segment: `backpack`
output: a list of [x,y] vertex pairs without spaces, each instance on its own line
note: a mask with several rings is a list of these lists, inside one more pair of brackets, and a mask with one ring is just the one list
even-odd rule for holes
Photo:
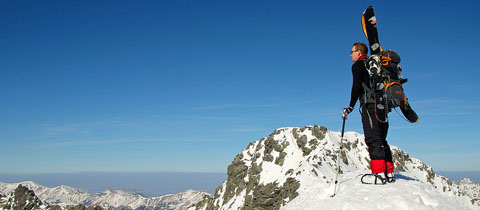
[[404,108],[408,101],[406,97],[402,85],[409,80],[401,77],[402,68],[399,64],[401,60],[399,55],[394,50],[384,50],[377,54],[371,55],[365,63],[366,68],[369,74],[370,82],[369,88],[366,84],[362,84],[365,90],[364,101],[366,103],[368,102],[379,103],[386,107],[389,112],[393,108],[399,107]]

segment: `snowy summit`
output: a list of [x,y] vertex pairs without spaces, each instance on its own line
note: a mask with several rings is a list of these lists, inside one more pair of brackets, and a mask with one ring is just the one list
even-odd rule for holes
[[[361,183],[360,176],[366,173],[370,173],[369,166],[370,162],[363,135],[355,132],[345,132],[342,155],[338,156],[338,152],[340,144],[340,133],[331,131],[322,126],[308,126],[303,128],[295,128],[291,127],[278,129],[269,136],[252,143],[243,151],[238,154],[228,168],[228,178],[222,185],[218,187],[214,195],[198,203],[188,210],[201,210],[216,209],[227,210],[238,209],[279,209],[283,210],[314,209],[454,209],[480,209],[478,197],[479,183],[465,182],[453,182],[442,176],[435,174],[432,168],[419,160],[411,157],[405,152],[395,146],[391,147],[393,153],[396,173],[397,182],[381,185],[366,185]],[[330,197],[333,193],[337,158],[341,158],[340,167],[339,186],[335,197]]]

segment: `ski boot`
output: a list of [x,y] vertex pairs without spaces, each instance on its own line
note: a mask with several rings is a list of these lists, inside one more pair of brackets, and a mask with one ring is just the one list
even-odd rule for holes
[[395,182],[396,180],[393,172],[391,173],[385,173],[386,178],[386,182],[391,183]]

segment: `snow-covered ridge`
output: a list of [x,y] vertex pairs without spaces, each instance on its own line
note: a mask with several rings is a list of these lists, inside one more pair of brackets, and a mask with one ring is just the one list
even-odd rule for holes
[[87,206],[99,206],[106,209],[111,208],[134,209],[185,209],[203,199],[208,193],[199,191],[189,190],[176,194],[167,195],[156,197],[144,197],[139,193],[132,190],[114,190],[108,189],[99,193],[90,193],[86,190],[78,189],[63,185],[53,188],[49,188],[30,181],[25,182],[15,183],[4,183],[0,182],[0,194],[7,195],[11,194],[19,185],[21,185],[35,192],[35,195],[44,203],[48,205],[57,205],[62,207],[73,206],[80,204]]
[[[198,203],[190,209],[265,209],[319,209],[320,203],[332,204],[324,206],[320,209],[359,209],[359,206],[347,206],[353,202],[361,203],[360,201],[365,198],[363,194],[355,194],[356,190],[360,192],[367,192],[383,187],[389,192],[413,192],[412,196],[402,195],[397,200],[406,202],[394,202],[392,195],[379,193],[381,200],[388,202],[379,206],[366,206],[375,209],[385,206],[391,209],[439,209],[442,205],[456,209],[480,209],[478,199],[478,191],[480,187],[478,183],[465,184],[453,182],[442,176],[435,174],[432,168],[395,146],[391,146],[397,174],[400,178],[398,182],[384,186],[367,186],[360,184],[358,175],[369,171],[369,158],[363,135],[355,132],[345,132],[342,155],[338,157],[338,150],[340,146],[340,132],[327,131],[326,127],[314,125],[301,128],[291,127],[277,129],[269,136],[249,144],[246,149],[241,152],[236,156],[227,170],[228,178],[222,185],[218,187],[214,195]],[[336,171],[336,159],[341,157],[340,166],[340,185],[338,193],[345,195],[331,198]],[[379,197],[370,197],[374,199]]]

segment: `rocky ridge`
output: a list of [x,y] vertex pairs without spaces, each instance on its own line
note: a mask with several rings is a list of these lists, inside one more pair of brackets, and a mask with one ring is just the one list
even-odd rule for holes
[[[338,152],[340,144],[340,132],[328,131],[326,127],[314,125],[301,128],[290,127],[277,129],[269,136],[251,143],[241,152],[236,156],[227,170],[228,178],[222,185],[217,188],[215,194],[206,198],[189,209],[207,210],[218,209],[279,209],[294,199],[300,194],[305,192],[312,182],[323,187],[323,191],[331,190],[335,179],[337,158],[341,158],[340,163],[340,174],[355,172],[369,169],[369,156],[362,135],[355,132],[346,132],[342,152],[339,157]],[[480,187],[479,183],[455,183],[444,177],[436,174],[431,167],[418,160],[399,148],[392,146],[396,171],[413,180],[427,183],[440,192],[451,196],[466,197],[474,206],[479,206],[478,197],[478,191]]]

